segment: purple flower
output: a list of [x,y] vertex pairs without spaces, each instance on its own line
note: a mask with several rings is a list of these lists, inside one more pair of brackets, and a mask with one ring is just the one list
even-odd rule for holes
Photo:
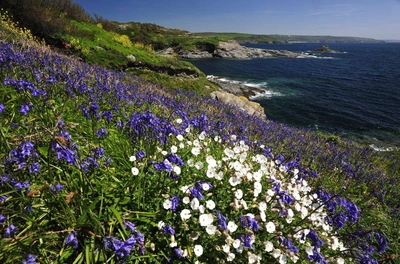
[[105,152],[103,148],[97,148],[93,149],[94,156],[96,159],[101,158],[104,156]]
[[23,104],[20,109],[20,112],[24,115],[28,115],[26,114],[30,111],[30,107],[34,106],[29,102],[24,104]]
[[165,225],[162,229],[163,229],[164,234],[169,235],[167,234],[174,235],[175,233],[175,231],[172,226],[169,225]]
[[179,197],[176,193],[170,200],[172,204],[171,203],[171,207],[170,209],[175,212],[179,204],[180,197],[179,199]]
[[74,249],[78,248],[78,244],[77,233],[76,231],[72,231],[67,237],[65,242],[65,246],[66,245],[72,246]]
[[175,247],[174,249],[173,247],[173,252],[175,256],[175,257],[182,258],[183,256],[181,249],[177,247]]
[[133,222],[128,221],[124,221],[124,227],[129,229],[132,232],[136,231],[136,227],[135,224],[131,223]]
[[239,238],[239,239],[243,244],[243,246],[249,248],[249,249],[253,249],[252,243],[253,245],[254,241],[254,237],[248,234],[240,234],[238,238]]
[[0,214],[0,225],[1,225],[6,222],[6,217],[4,215]]
[[227,228],[227,225],[226,220],[227,222],[227,217],[226,217],[223,215],[217,210],[215,210],[215,211],[217,215],[219,228],[220,227],[224,230],[228,229]]
[[318,248],[324,244],[323,240],[319,238],[317,234],[314,230],[310,229],[310,231],[307,235],[307,238],[311,240],[311,244],[314,248]]
[[101,128],[97,131],[97,138],[102,138],[107,137],[107,132],[105,128],[103,127]]
[[5,108],[3,104],[0,103],[0,113],[4,111]]
[[141,159],[145,157],[145,155],[146,155],[144,150],[141,150],[137,152],[136,157],[137,159]]
[[63,190],[64,186],[62,184],[58,183],[54,184],[56,185],[51,185],[50,187],[51,191],[52,191],[57,194],[61,191]]
[[171,164],[168,160],[164,160],[163,162],[159,162],[153,163],[154,168],[159,171],[164,170],[168,172],[172,172],[173,168]]
[[115,255],[119,257],[119,258],[123,258],[129,256],[131,251],[136,245],[137,241],[136,240],[133,236],[129,237],[125,242],[123,242],[116,238],[111,236],[104,238],[104,245],[107,250],[110,250],[114,251]]
[[31,174],[35,173],[39,173],[40,169],[40,164],[37,162],[32,163],[29,167],[29,173]]
[[7,200],[7,196],[3,196],[5,195],[1,196],[0,197],[0,202],[3,203]]
[[386,249],[388,245],[388,241],[384,235],[378,232],[377,231],[374,235],[375,238],[378,245],[377,246],[378,253],[381,254],[386,251]]
[[23,264],[35,264],[37,263],[36,260],[38,257],[38,256],[30,254],[27,254],[26,259],[27,260],[23,260],[22,263]]
[[12,224],[10,224],[5,230],[5,235],[8,237],[12,237],[17,234],[17,228]]

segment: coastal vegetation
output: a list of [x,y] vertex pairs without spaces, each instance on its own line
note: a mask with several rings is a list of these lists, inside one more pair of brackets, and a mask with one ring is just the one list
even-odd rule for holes
[[[327,263],[360,263],[397,262],[399,252],[400,166],[398,153],[380,153],[334,136],[286,126],[266,119],[251,115],[231,105],[226,105],[207,96],[207,82],[188,85],[203,77],[202,73],[176,58],[158,57],[146,43],[139,44],[120,32],[110,32],[98,25],[75,20],[68,20],[69,28],[52,34],[64,40],[67,47],[49,47],[29,30],[21,28],[2,10],[0,28],[0,262],[9,263],[183,263],[287,263]],[[193,70],[197,75],[177,77],[129,65],[139,61],[160,71],[167,68]],[[135,74],[150,76],[151,83]],[[106,51],[121,60],[106,56]],[[172,90],[162,85],[169,82]]]

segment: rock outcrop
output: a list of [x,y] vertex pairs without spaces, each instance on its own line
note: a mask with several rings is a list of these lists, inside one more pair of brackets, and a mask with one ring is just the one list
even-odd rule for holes
[[246,97],[242,96],[237,96],[233,94],[227,92],[221,91],[215,91],[211,93],[211,97],[222,102],[226,104],[231,104],[246,112],[251,115],[255,115],[260,117],[262,118],[266,118],[266,116],[263,109],[260,104],[248,100]]
[[304,54],[292,52],[285,50],[274,50],[254,48],[247,47],[241,46],[237,41],[220,42],[217,47],[213,50],[208,49],[204,50],[189,51],[181,50],[177,51],[178,55],[182,58],[196,59],[199,58],[210,58],[214,57],[226,59],[241,59],[262,58],[285,57],[295,58],[297,57],[304,56]]
[[314,51],[315,52],[330,53],[337,53],[338,51],[330,49],[331,48],[327,45],[324,45]]

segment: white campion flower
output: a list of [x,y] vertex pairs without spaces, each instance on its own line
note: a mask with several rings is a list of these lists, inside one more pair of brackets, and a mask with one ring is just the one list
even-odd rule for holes
[[227,260],[228,262],[232,262],[235,258],[235,254],[233,253],[228,253]]
[[227,148],[225,149],[224,150],[224,154],[229,158],[233,158],[235,154],[234,151],[230,150],[232,149]]
[[230,246],[228,244],[224,244],[222,247],[222,249],[225,253],[229,253],[230,251]]
[[163,221],[159,221],[158,224],[158,228],[161,229],[165,226],[165,223]]
[[343,258],[340,257],[336,259],[336,263],[339,264],[344,264],[345,262]]
[[232,246],[236,249],[238,249],[241,245],[241,241],[238,239],[234,240],[234,242],[232,244]]
[[201,161],[197,161],[195,164],[195,168],[199,170],[201,170],[204,166],[202,162]]
[[279,249],[274,249],[271,254],[272,254],[273,257],[277,259],[278,258],[279,258],[281,254],[281,250]]
[[186,209],[183,209],[180,214],[180,216],[182,220],[186,220],[190,218],[191,217],[191,213],[190,210]]
[[195,245],[194,247],[194,251],[193,249],[195,255],[198,257],[202,255],[203,253],[203,247],[200,245]]
[[265,211],[267,208],[267,203],[263,201],[259,203],[258,206],[259,210],[261,211]]
[[231,186],[235,186],[241,183],[241,179],[237,177],[230,177],[229,180],[229,182]]
[[210,167],[209,167],[206,173],[207,177],[210,178],[215,178],[216,174],[216,173],[215,169],[210,169]]
[[217,165],[217,163],[215,159],[210,155],[209,155],[206,157],[206,161],[210,168],[211,167],[216,167]]
[[270,252],[275,249],[274,248],[274,247],[272,242],[270,241],[266,241],[265,244],[265,250],[266,252]]
[[198,138],[201,140],[204,140],[206,137],[206,133],[207,132],[203,131],[199,134]]
[[136,156],[130,156],[129,160],[132,162],[136,161]]
[[184,121],[180,118],[178,118],[174,121],[178,124],[180,124]]
[[204,205],[200,205],[198,209],[200,213],[204,214],[203,213],[205,212],[205,208]]
[[171,208],[172,204],[172,202],[168,199],[164,201],[163,205],[164,209],[169,210]]
[[217,226],[215,226],[211,224],[207,226],[206,229],[207,234],[212,235],[214,235],[215,234],[217,230]]
[[233,169],[238,172],[242,171],[243,167],[243,164],[241,162],[237,161],[235,161],[232,165]]
[[209,214],[204,214],[200,215],[199,220],[200,225],[204,227],[206,227],[210,225],[213,221],[213,216],[210,212]]
[[281,254],[279,257],[279,264],[286,264],[287,262],[287,256],[285,254]]
[[189,204],[190,202],[190,198],[186,196],[182,199],[182,202],[185,204]]
[[248,255],[248,263],[250,264],[259,263],[260,259],[261,261],[261,256],[254,254],[253,254],[249,252]]
[[200,153],[201,152],[199,147],[193,147],[191,150],[191,152],[193,155],[198,156]]
[[213,200],[209,200],[206,202],[206,206],[209,210],[213,210],[216,206],[215,202]]
[[260,194],[262,190],[262,186],[260,182],[254,182],[254,197],[256,197]]
[[173,171],[176,175],[180,175],[181,173],[181,169],[178,165],[174,165],[173,167]]
[[131,171],[134,176],[137,176],[139,173],[139,169],[135,167],[134,166],[131,170]]
[[176,153],[178,151],[178,147],[174,145],[172,146],[171,146],[170,150],[171,148],[171,153]]
[[276,232],[275,231],[276,227],[274,223],[270,221],[271,222],[266,223],[265,227],[267,232],[270,233]]
[[190,205],[192,210],[198,210],[200,205],[200,204],[199,200],[195,197],[191,200]]
[[238,225],[236,225],[233,221],[229,221],[227,225],[227,229],[230,230],[228,231],[232,233],[236,231],[238,227]]
[[184,139],[184,137],[183,136],[179,134],[179,135],[176,136],[176,137],[178,141],[183,141]]
[[181,149],[184,149],[185,147],[184,143],[181,142],[179,145],[180,150]]

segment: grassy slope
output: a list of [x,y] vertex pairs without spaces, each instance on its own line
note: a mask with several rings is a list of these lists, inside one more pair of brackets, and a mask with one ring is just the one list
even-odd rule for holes
[[[383,230],[390,240],[390,253],[398,254],[399,221],[387,214],[390,206],[398,204],[399,190],[395,184],[400,176],[398,158],[386,157],[387,153],[375,153],[355,147],[351,143],[339,140],[330,141],[311,132],[296,130],[272,123],[258,123],[249,117],[241,119],[247,123],[235,123],[233,127],[226,125],[234,119],[236,109],[229,108],[223,109],[195,96],[191,98],[167,93],[160,87],[152,86],[133,76],[125,78],[128,85],[132,85],[146,95],[149,101],[135,105],[126,104],[124,109],[131,112],[150,110],[158,116],[168,118],[175,114],[175,98],[179,98],[180,102],[190,106],[191,99],[196,98],[199,108],[191,110],[192,117],[205,111],[210,116],[222,116],[229,113],[233,119],[224,119],[227,133],[246,134],[253,140],[257,139],[268,143],[275,154],[282,153],[289,159],[295,159],[297,155],[301,156],[303,165],[307,165],[320,173],[320,179],[312,183],[316,186],[323,186],[336,193],[343,192],[342,186],[346,186],[345,195],[358,203],[363,209],[362,225]],[[18,112],[19,106],[29,100],[38,100],[25,93],[20,94],[9,86],[1,85],[1,102],[7,102],[6,106],[13,108],[14,112],[8,109],[3,113],[7,116],[2,120],[7,126],[2,126],[2,133],[6,140],[2,140],[2,150],[9,149],[27,139],[35,139],[35,143],[42,146],[39,150],[42,158],[48,158],[46,141],[52,141],[52,133],[56,133],[57,118],[63,117],[74,139],[82,148],[81,153],[90,153],[90,149],[102,145],[117,159],[113,169],[97,171],[95,182],[105,189],[118,191],[120,187],[116,181],[111,186],[103,185],[108,176],[125,177],[119,169],[124,168],[129,171],[130,164],[124,159],[142,147],[133,142],[104,120],[98,121],[94,118],[88,121],[81,115],[77,115],[79,104],[87,105],[89,97],[79,96],[75,98],[68,98],[63,90],[66,82],[60,81],[53,85],[45,80],[49,77],[45,71],[39,84],[48,89],[50,100],[46,102],[46,111],[35,107],[27,118]],[[85,83],[90,87],[103,86],[107,84],[96,79],[96,71],[82,64],[83,79],[79,81]],[[21,65],[9,71],[4,71],[2,77],[27,78],[34,83],[34,78],[29,71],[24,75],[25,68]],[[52,184],[56,178],[63,178],[62,169],[65,164],[51,163],[46,180]],[[103,125],[109,132],[109,138],[104,141],[97,139],[95,131]],[[119,193],[114,202],[121,207],[125,206],[122,200],[125,193]],[[91,217],[83,216],[76,220],[81,227]],[[85,204],[93,198],[90,193],[82,200],[73,202]],[[110,109],[106,98],[102,98],[101,109]],[[80,175],[67,167],[65,172],[71,176]],[[69,187],[77,186],[91,192],[89,187],[79,186],[79,183],[71,183]],[[12,33],[2,33],[2,37],[16,39]],[[70,71],[67,65],[60,64],[60,71]],[[19,127],[8,126],[12,122],[25,124]],[[53,65],[55,71],[49,69],[48,74],[57,74],[57,67]],[[46,233],[48,239],[54,239],[54,234]],[[375,196],[377,192],[385,195],[386,197]],[[1,159],[7,155],[5,151],[1,153]],[[174,107],[166,107],[166,101]],[[24,242],[33,239],[26,236]],[[45,225],[51,221],[40,222]],[[121,119],[125,113],[119,113]],[[99,226],[96,232],[102,232]],[[71,181],[78,181],[73,176]],[[94,201],[100,202],[98,196]],[[117,226],[118,222],[110,225]],[[26,197],[19,198],[25,201]]]

